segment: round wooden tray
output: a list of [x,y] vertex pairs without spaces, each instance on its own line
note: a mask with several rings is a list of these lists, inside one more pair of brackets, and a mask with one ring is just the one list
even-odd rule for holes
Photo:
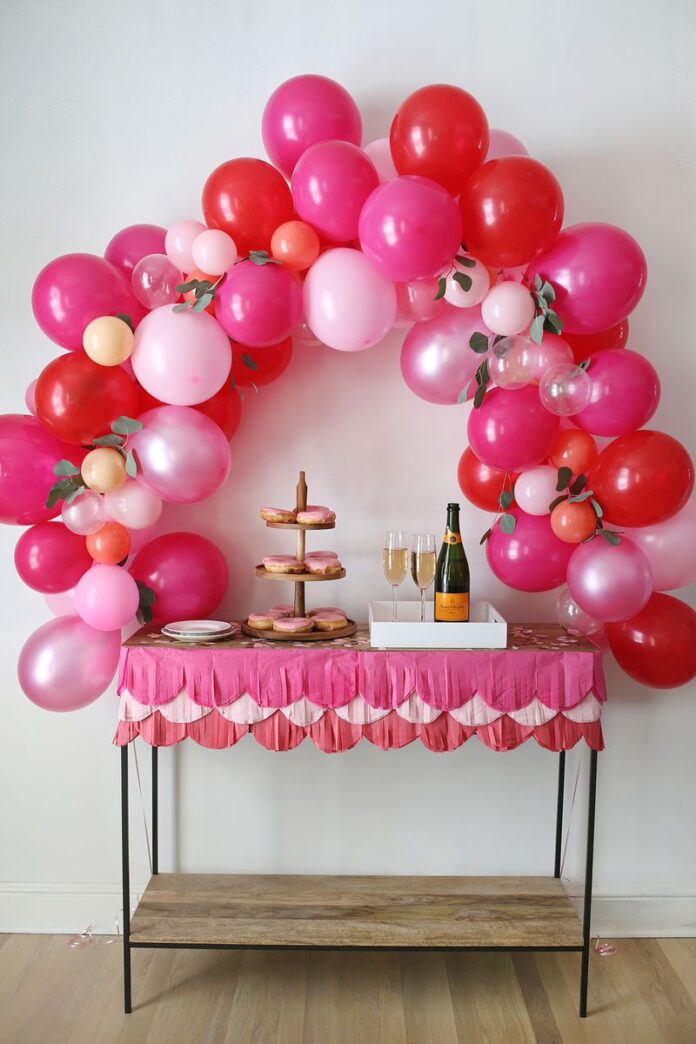
[[266,527],[280,529],[306,531],[323,530],[335,529],[335,522],[315,524],[285,523],[266,521]]
[[326,581],[342,579],[346,574],[343,568],[339,572],[328,576],[309,573],[279,573],[269,572],[261,565],[256,565],[255,570],[256,576],[264,579],[285,581],[288,582],[305,582]]
[[246,621],[242,622],[241,627],[242,631],[245,635],[263,640],[305,642],[332,640],[351,636],[357,631],[357,624],[349,618],[346,627],[332,631],[315,631],[304,633],[286,633],[275,631],[271,629],[259,629],[249,626]]

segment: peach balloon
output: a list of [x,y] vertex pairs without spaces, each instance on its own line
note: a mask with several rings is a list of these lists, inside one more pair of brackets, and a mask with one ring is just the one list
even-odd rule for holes
[[87,551],[95,562],[106,565],[116,565],[124,561],[130,552],[131,542],[128,530],[122,525],[116,522],[106,522],[99,530],[87,536],[86,541]]
[[274,232],[271,241],[271,253],[275,259],[282,262],[290,271],[304,271],[312,265],[319,255],[320,249],[320,240],[315,230],[305,222],[297,220],[293,220],[281,224]]
[[83,343],[84,351],[91,360],[102,366],[114,366],[119,365],[129,358],[133,350],[133,332],[125,321],[115,316],[102,316],[92,320],[85,329],[83,336]]
[[121,485],[126,479],[125,461],[123,457],[117,450],[106,447],[98,447],[89,452],[84,458],[81,469],[82,478],[88,488],[98,493],[105,493]]
[[589,502],[585,501],[572,503],[566,500],[557,505],[551,513],[550,521],[553,532],[559,539],[567,543],[578,544],[587,539],[594,533],[596,526],[596,515]]

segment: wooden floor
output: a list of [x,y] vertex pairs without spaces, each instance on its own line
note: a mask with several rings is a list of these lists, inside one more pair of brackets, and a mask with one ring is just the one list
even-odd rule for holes
[[4,1044],[304,1044],[556,1044],[693,1044],[696,1040],[696,940],[618,940],[616,956],[591,958],[590,1017],[577,1019],[579,955],[572,953],[508,954],[378,953],[231,951],[134,951],[134,1013],[124,1017],[121,1007],[121,942],[105,945],[99,941],[71,950],[66,936],[0,936],[0,1041]]

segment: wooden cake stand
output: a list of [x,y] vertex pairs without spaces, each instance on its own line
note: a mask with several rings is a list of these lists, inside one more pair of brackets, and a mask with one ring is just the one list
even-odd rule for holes
[[[265,580],[292,582],[294,586],[294,596],[293,611],[295,617],[305,617],[305,582],[324,582],[344,578],[346,574],[343,568],[339,572],[326,576],[310,573],[277,573],[269,572],[261,565],[256,565],[255,570],[256,576]],[[348,637],[354,634],[357,626],[353,620],[347,620],[346,626],[340,629],[331,631],[315,631],[304,633],[288,633],[265,629],[253,628],[246,620],[242,624],[242,630],[246,635],[275,641],[299,641],[303,642],[324,641]],[[327,530],[335,529],[335,522],[308,525],[299,523],[279,523],[266,521],[266,526],[270,528],[292,530],[296,531],[296,559],[301,562],[305,560],[305,531]],[[305,472],[301,470],[296,491],[296,511],[305,511],[307,504],[307,487],[305,479]]]

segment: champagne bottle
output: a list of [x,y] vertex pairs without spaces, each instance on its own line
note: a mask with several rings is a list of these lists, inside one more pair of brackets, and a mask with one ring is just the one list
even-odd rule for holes
[[435,582],[435,599],[434,618],[436,622],[465,622],[469,620],[470,571],[463,545],[460,531],[458,503],[449,503],[447,509],[447,523],[442,546],[438,558]]

